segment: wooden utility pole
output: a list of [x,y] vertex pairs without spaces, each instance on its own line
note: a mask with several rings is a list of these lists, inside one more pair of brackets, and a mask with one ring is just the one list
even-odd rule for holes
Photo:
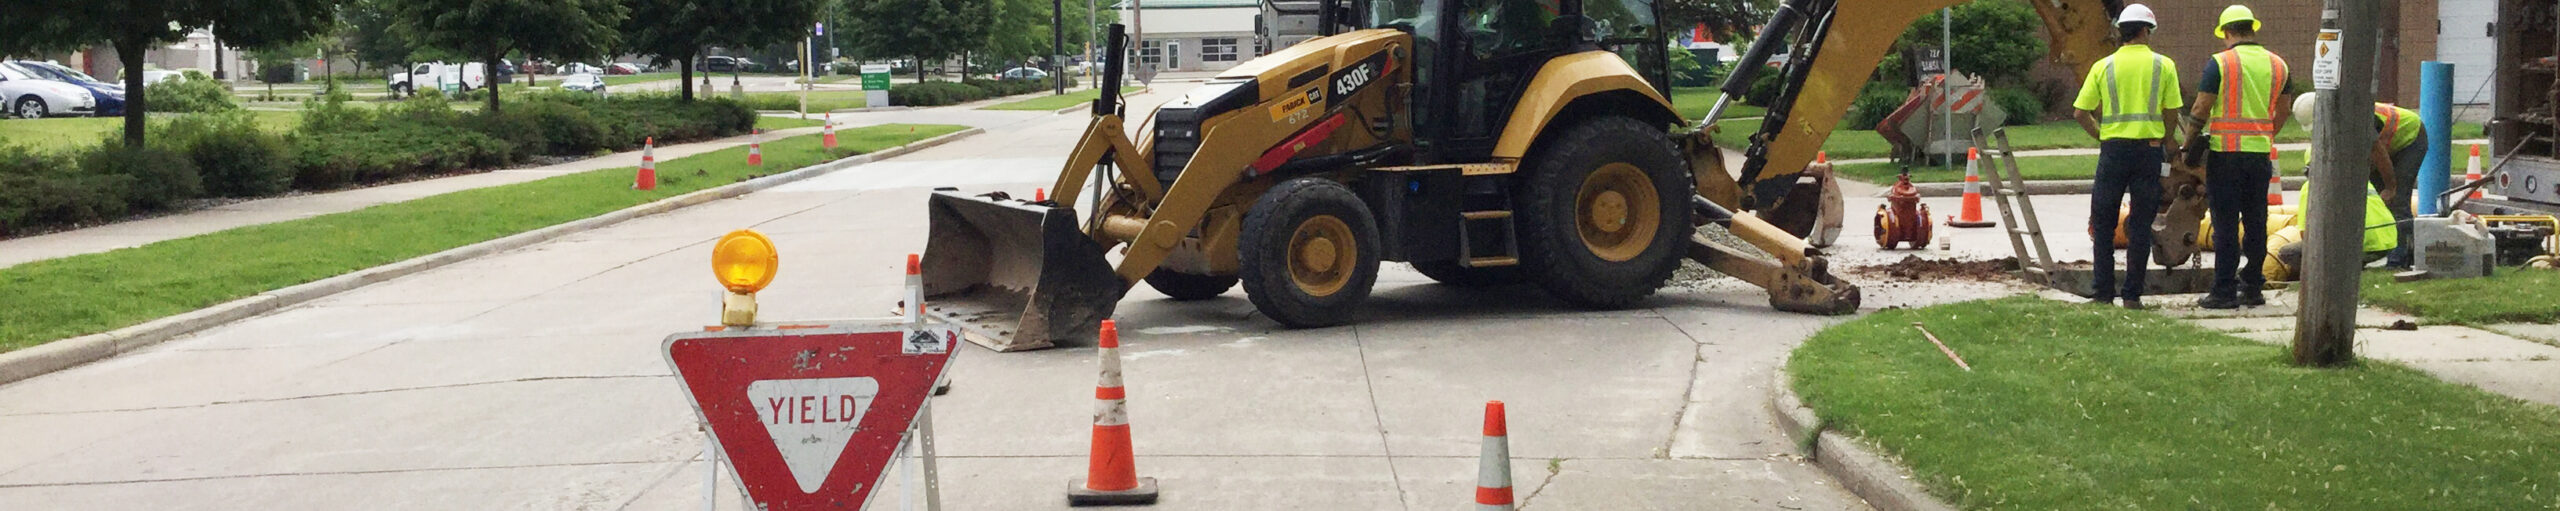
[[2373,105],[2374,66],[2377,40],[2378,0],[2327,0],[2323,13],[2323,29],[2315,43],[2314,83],[2318,94],[2311,181],[2305,192],[2308,224],[2301,276],[2302,288],[2292,353],[2297,365],[2334,366],[2354,361],[2353,346],[2362,256],[2364,189],[2372,170],[2369,156],[2375,135],[2369,113]]

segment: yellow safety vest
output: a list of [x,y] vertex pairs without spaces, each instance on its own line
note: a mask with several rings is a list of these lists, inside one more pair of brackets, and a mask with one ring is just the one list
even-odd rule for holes
[[2245,44],[2214,54],[2213,60],[2220,73],[2220,86],[2217,95],[2217,104],[2212,107],[2208,127],[2213,134],[2213,146],[2217,151],[2264,153],[2272,150],[2274,136],[2279,128],[2274,119],[2272,104],[2288,76],[2290,70],[2280,57],[2255,44]]
[[2166,137],[2167,129],[2160,114],[2162,110],[2172,110],[2184,105],[2174,64],[2170,59],[2153,52],[2145,45],[2125,45],[2093,66],[2074,105],[2078,109],[2098,112],[2100,138],[2146,140]]
[[[2386,251],[2396,248],[2399,227],[2383,199],[2372,186],[2368,183],[2364,216],[2365,224],[2361,234],[2361,250],[2368,253]],[[2306,182],[2298,207],[2300,212],[2293,219],[2290,225],[2308,231],[2307,219],[2311,194],[2307,193],[2309,186]]]
[[2377,103],[2374,107],[2375,114],[2384,126],[2381,134],[2390,136],[2392,143],[2390,147],[2395,151],[2409,146],[2424,134],[2424,125],[2417,112],[2386,103]]

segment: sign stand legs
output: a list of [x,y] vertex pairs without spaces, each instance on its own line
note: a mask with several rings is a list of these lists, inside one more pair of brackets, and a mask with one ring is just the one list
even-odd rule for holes
[[928,399],[918,413],[917,423],[922,441],[921,445],[922,457],[925,475],[924,484],[927,511],[940,511],[938,474],[935,451],[935,440],[930,399]]
[[716,438],[706,438],[706,444],[703,456],[706,464],[705,479],[703,487],[703,511],[716,511],[716,499],[719,477],[719,469],[723,460],[722,453]]

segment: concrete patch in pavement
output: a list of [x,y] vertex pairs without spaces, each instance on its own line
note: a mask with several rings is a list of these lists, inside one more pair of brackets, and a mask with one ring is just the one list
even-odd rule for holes
[[2403,362],[2445,380],[2475,386],[2488,391],[2516,398],[2548,405],[2560,406],[2560,360],[2540,360],[2536,361],[2425,361]]
[[185,334],[360,287],[486,255],[540,243],[573,233],[609,226],[627,220],[745,194],[938,145],[984,132],[977,127],[904,145],[743,182],[711,188],[587,218],[285,288],[103,333],[61,340],[0,355],[0,384],[5,384],[125,353]]
[[1890,511],[1953,511],[1953,507],[1928,494],[1908,472],[1848,436],[1823,427],[1812,411],[1792,389],[1789,374],[1781,367],[1775,371],[1769,387],[1768,404],[1775,411],[1780,428],[1801,445],[1812,444],[1811,458],[1845,488],[1879,510]]

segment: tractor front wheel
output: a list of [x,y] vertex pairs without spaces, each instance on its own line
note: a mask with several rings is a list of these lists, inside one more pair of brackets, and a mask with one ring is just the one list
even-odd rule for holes
[[1262,194],[1245,215],[1238,247],[1241,282],[1259,312],[1292,329],[1339,325],[1350,321],[1358,305],[1368,296],[1377,276],[1381,246],[1371,212],[1352,190],[1339,183],[1319,178],[1300,178],[1285,182]]

